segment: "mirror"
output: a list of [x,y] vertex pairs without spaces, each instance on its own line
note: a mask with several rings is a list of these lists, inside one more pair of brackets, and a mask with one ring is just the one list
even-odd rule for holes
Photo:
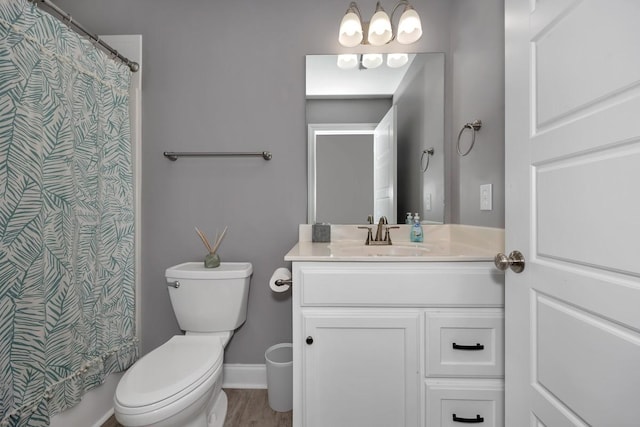
[[356,55],[356,67],[349,69],[338,68],[338,55],[306,55],[306,111],[308,135],[308,223],[323,222],[338,224],[363,224],[370,214],[376,219],[385,214],[390,223],[405,223],[406,212],[418,212],[424,223],[444,223],[444,53],[409,54],[407,63],[399,67],[388,67],[385,61],[376,68],[366,68],[363,64],[363,55]]

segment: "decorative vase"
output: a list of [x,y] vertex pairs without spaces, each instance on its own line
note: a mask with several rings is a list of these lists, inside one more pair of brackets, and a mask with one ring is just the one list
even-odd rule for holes
[[211,253],[207,254],[204,260],[204,264],[205,268],[216,268],[220,266],[220,258],[218,254],[216,253]]

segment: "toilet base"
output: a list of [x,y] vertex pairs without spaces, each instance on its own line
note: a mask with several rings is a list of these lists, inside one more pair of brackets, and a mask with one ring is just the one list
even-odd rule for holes
[[217,398],[213,403],[212,407],[207,416],[207,427],[223,427],[227,412],[228,403],[228,399],[226,394],[224,390],[220,390]]

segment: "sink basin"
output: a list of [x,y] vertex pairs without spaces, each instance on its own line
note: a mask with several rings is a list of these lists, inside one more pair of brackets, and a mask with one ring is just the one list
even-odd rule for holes
[[422,256],[427,255],[431,252],[431,248],[427,245],[423,244],[412,244],[388,245],[380,246],[359,244],[357,245],[341,245],[330,245],[331,253],[336,256]]

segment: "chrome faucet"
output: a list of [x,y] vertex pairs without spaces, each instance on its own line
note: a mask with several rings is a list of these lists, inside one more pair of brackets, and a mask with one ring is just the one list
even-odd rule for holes
[[376,243],[377,242],[383,241],[383,227],[388,224],[388,220],[387,220],[386,216],[381,216],[378,223],[377,228],[375,239]]
[[[377,228],[375,239],[373,238],[372,231],[372,227],[362,226],[357,227],[359,228],[368,230],[367,238],[364,245],[391,245],[392,243],[390,236],[389,229],[397,229],[401,227],[397,226],[388,226],[388,221],[386,216],[381,216],[378,223]],[[370,216],[369,223],[373,224],[371,220],[373,218]]]

